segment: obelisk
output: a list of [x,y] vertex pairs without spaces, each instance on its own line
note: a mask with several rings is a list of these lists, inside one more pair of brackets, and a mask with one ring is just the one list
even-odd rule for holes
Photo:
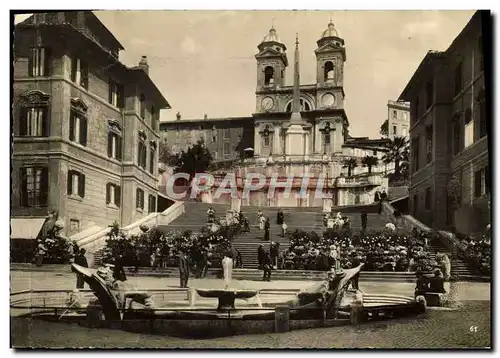
[[292,112],[286,135],[286,142],[287,156],[290,156],[290,159],[302,157],[308,155],[308,131],[304,130],[309,126],[308,123],[303,120],[300,111],[301,111],[300,96],[300,79],[299,60],[300,56],[299,49],[298,35],[297,34],[294,58],[294,85],[293,89]]

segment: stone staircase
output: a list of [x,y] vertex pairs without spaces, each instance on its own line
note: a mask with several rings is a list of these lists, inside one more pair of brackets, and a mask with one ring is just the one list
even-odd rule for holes
[[230,204],[212,204],[184,201],[185,212],[180,216],[167,225],[159,225],[158,229],[162,231],[168,231],[175,230],[183,232],[188,230],[195,231],[200,231],[207,224],[207,211],[211,206],[215,211],[215,216],[218,218],[225,217],[227,210],[230,210]]
[[[258,229],[257,222],[257,213],[260,208],[265,217],[269,217],[271,226],[270,229],[270,241],[280,243],[280,252],[287,250],[290,245],[288,238],[281,237],[281,227],[276,223],[276,219],[278,208],[270,207],[261,207],[243,206],[242,210],[244,214],[250,221],[251,229],[250,233],[242,233],[233,240],[234,247],[238,249],[242,256],[243,268],[248,269],[254,269],[258,267],[258,258],[257,253],[259,244],[263,244],[266,251],[269,249],[270,242],[264,242],[264,231]],[[292,232],[296,230],[313,231],[321,235],[325,230],[323,223],[323,215],[322,208],[281,207],[284,216],[284,220],[288,227],[287,231]],[[346,212],[344,207],[342,215],[350,217],[353,230],[361,230],[361,218],[360,213],[362,209],[355,207],[352,213]],[[385,219],[377,213],[368,213],[368,228],[377,229],[383,228],[385,224]],[[370,209],[366,211],[374,211]]]
[[429,244],[429,251],[431,258],[435,259],[437,252],[445,254],[450,258],[451,266],[451,275],[464,279],[472,277],[480,276],[481,274],[478,269],[472,266],[458,257],[454,257],[445,245],[439,241],[435,240]]

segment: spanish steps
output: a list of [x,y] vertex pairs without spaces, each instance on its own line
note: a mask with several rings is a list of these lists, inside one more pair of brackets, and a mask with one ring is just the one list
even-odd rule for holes
[[[241,210],[250,223],[250,232],[241,233],[233,239],[233,246],[239,250],[242,256],[243,269],[254,271],[258,267],[257,250],[261,243],[267,251],[271,242],[280,243],[280,251],[286,250],[290,245],[289,239],[281,236],[281,227],[276,223],[278,207],[241,206]],[[169,224],[157,227],[162,231],[177,230],[182,232],[187,230],[199,231],[206,225],[208,208],[213,207],[217,218],[224,217],[230,208],[230,204],[213,204],[194,202],[185,202],[185,212]],[[295,230],[314,231],[321,235],[324,231],[322,207],[281,207],[284,216],[284,220],[288,227],[288,233]],[[341,212],[343,216],[349,217],[353,229],[361,230],[361,213],[364,209],[368,214],[367,229],[375,230],[384,228],[386,221],[383,215],[378,215],[378,205],[332,207],[332,213]],[[468,264],[458,258],[452,257],[446,247],[441,242],[433,242],[429,245],[431,257],[435,257],[437,252],[445,253],[451,258],[452,274],[462,277],[468,277],[477,276],[478,272]],[[259,230],[257,222],[257,214],[260,208],[264,215],[270,219],[270,241],[264,241],[264,230]],[[100,261],[101,249],[94,254],[94,261],[97,265]]]

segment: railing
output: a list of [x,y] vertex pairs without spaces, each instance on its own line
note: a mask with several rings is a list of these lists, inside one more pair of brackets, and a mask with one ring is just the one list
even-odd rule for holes
[[184,202],[180,201],[177,201],[167,209],[163,212],[159,213],[153,213],[121,229],[126,233],[124,234],[133,234],[143,225],[148,226],[167,225],[176,219],[185,212]]
[[[184,202],[177,202],[161,213],[153,213],[123,228],[126,233],[131,233],[145,223],[149,223],[149,225],[167,225],[185,212]],[[90,236],[79,241],[78,243],[80,247],[84,247],[88,252],[92,252],[96,247],[100,246],[102,240],[111,230],[110,226]]]
[[342,177],[338,177],[336,182],[337,186],[345,186],[366,185],[372,185],[377,186],[382,185],[383,179],[381,175],[377,174],[367,175],[366,174],[362,176]]

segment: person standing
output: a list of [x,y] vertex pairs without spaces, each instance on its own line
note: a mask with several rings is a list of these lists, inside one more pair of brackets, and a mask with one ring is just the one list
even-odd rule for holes
[[288,227],[286,223],[284,221],[281,226],[282,226],[282,235],[280,236],[284,237],[286,236],[287,228]]
[[265,255],[264,265],[263,268],[264,270],[263,281],[271,281],[271,280],[272,260],[269,252],[266,252]]
[[273,242],[271,242],[269,251],[270,253],[271,260],[272,264],[272,268],[275,269],[277,268],[277,260],[278,252],[277,245]]
[[[80,266],[88,268],[88,264],[87,260],[85,256],[86,250],[82,248],[76,253],[75,257],[75,261],[74,263]],[[84,287],[85,282],[84,281],[84,277],[81,273],[77,273],[77,279],[76,288],[79,289],[83,289]]]
[[262,215],[263,216],[259,216],[259,228],[260,230],[264,230],[265,226],[266,218]]
[[41,241],[40,240],[36,250],[37,251],[36,260],[36,266],[38,267],[42,266],[45,255],[47,251],[47,250]]
[[265,241],[269,241],[270,239],[270,225],[269,218],[266,218],[264,226],[265,233],[264,238]]
[[257,253],[258,257],[258,261],[259,269],[263,269],[265,261],[265,250],[263,245],[261,243],[258,248],[258,252]]
[[367,225],[367,214],[365,210],[363,210],[361,214],[362,230],[362,231],[366,231]]
[[284,215],[282,211],[280,210],[282,209],[278,209],[277,216],[277,223],[278,225],[282,225],[284,220]]
[[187,288],[188,281],[189,275],[189,268],[187,260],[187,257],[183,251],[181,250],[179,253],[179,262],[180,282],[180,287],[183,288]]
[[118,254],[115,257],[114,267],[113,272],[113,278],[118,281],[126,281],[127,279],[126,274],[124,270],[123,263],[123,259],[122,255]]

